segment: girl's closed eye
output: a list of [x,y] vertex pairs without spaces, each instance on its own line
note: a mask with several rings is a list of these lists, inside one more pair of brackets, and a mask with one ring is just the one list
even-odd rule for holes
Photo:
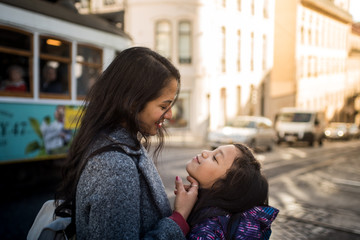
[[218,160],[217,160],[215,155],[213,155],[213,160],[217,162],[218,164]]

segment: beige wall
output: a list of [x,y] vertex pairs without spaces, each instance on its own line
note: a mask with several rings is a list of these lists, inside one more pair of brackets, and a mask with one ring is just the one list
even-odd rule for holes
[[270,103],[268,109],[267,116],[273,119],[276,112],[282,107],[291,106],[295,106],[296,84],[296,23],[297,1],[281,0],[276,0],[275,3],[274,44],[274,60],[273,69],[271,70],[270,91]]

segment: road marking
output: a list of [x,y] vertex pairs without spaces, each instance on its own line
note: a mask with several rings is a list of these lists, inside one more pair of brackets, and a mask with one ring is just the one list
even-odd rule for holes
[[337,184],[340,184],[353,186],[360,187],[360,182],[358,181],[348,180],[346,179],[332,178],[332,181]]

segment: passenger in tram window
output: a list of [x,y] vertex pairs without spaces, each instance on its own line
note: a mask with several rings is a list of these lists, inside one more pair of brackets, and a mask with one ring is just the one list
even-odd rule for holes
[[221,240],[230,239],[269,239],[271,234],[271,224],[275,219],[279,211],[268,205],[268,181],[262,174],[260,169],[261,165],[252,152],[248,147],[242,144],[233,144],[229,145],[223,145],[212,151],[204,150],[187,163],[186,169],[189,175],[198,181],[199,185],[199,192],[198,199],[188,219],[191,230],[186,239],[217,239]]
[[24,72],[23,68],[18,65],[11,65],[8,69],[8,79],[7,79],[2,83],[1,84],[0,89],[3,91],[22,92],[26,92],[27,90],[26,84],[24,80],[23,81]]
[[63,87],[61,82],[59,78],[58,80],[57,69],[52,64],[48,64],[46,65],[45,65],[42,71],[41,90],[41,92],[48,93],[63,93]]

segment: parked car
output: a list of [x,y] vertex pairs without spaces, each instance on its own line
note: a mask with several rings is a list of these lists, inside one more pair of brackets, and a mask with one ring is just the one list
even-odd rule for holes
[[275,129],[277,134],[278,140],[278,144],[285,142],[291,144],[295,142],[307,142],[312,147],[316,141],[321,146],[323,142],[324,136],[324,130],[326,126],[325,114],[321,111],[301,109],[295,108],[282,108],[276,116],[275,121]]
[[348,124],[344,122],[331,122],[325,129],[324,133],[327,140],[348,140],[350,139],[350,135],[349,131]]
[[360,130],[358,125],[354,123],[350,123],[348,127],[348,131],[349,131],[350,138],[354,138],[356,139],[360,138]]
[[276,141],[276,133],[273,127],[272,121],[266,117],[254,116],[240,116],[235,118],[230,121],[224,126],[214,131],[210,131],[208,135],[208,142],[211,148],[214,149],[221,145],[228,144],[238,143],[242,143],[247,145],[254,150],[258,150],[263,149],[271,151]]

